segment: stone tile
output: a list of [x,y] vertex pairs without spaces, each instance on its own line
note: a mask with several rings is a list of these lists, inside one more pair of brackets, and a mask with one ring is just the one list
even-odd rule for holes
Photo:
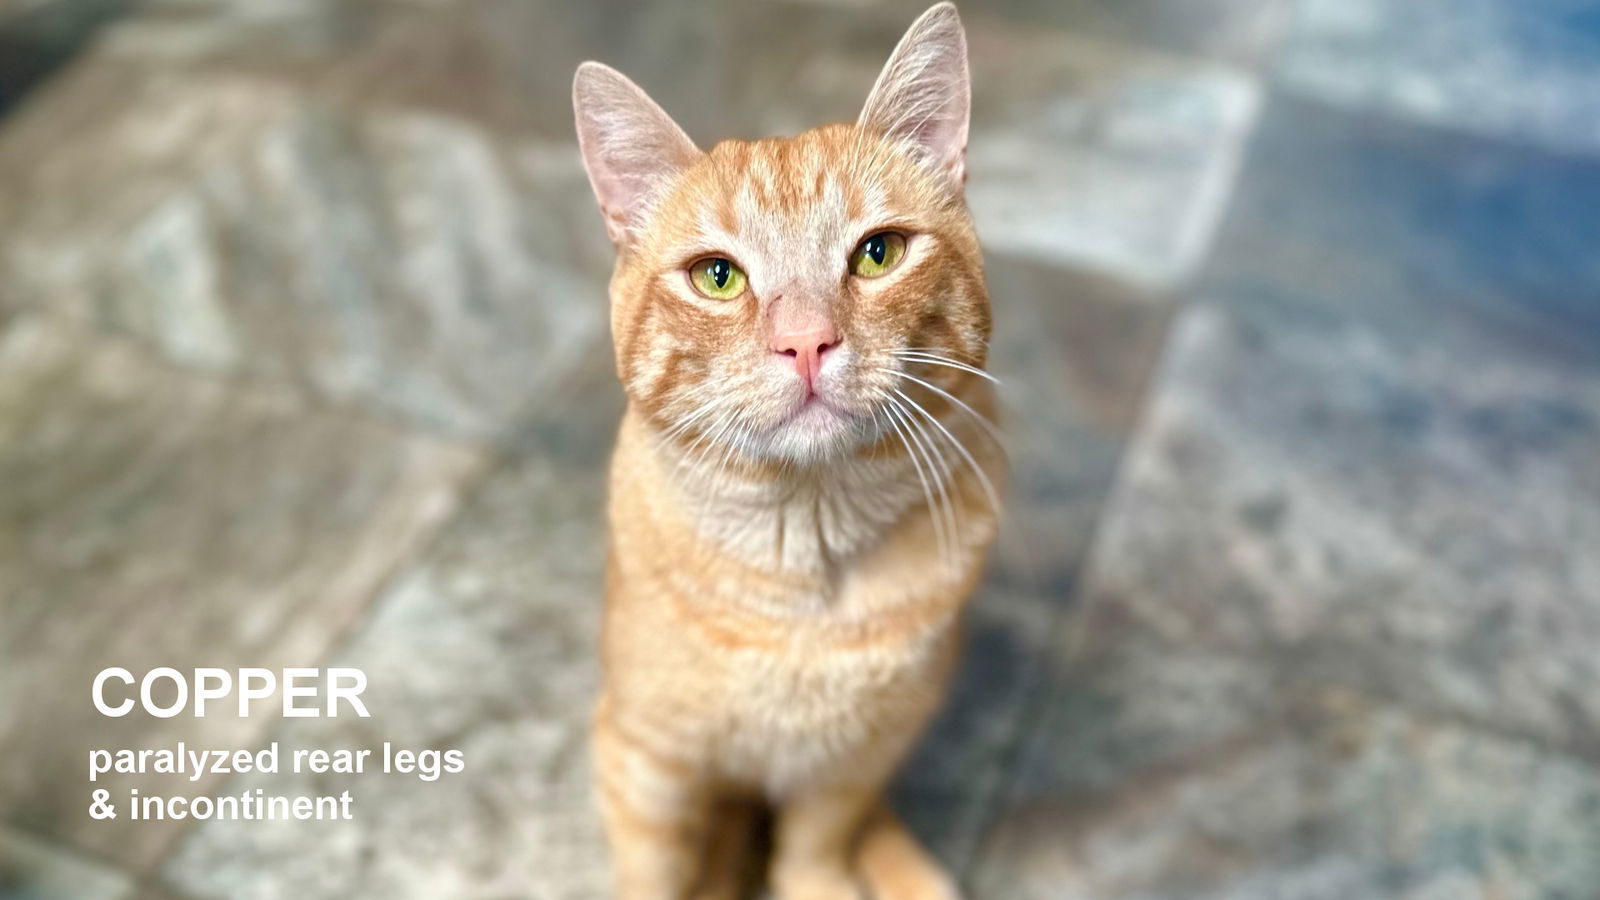
[[890,799],[909,826],[943,862],[959,870],[973,856],[991,820],[997,800],[1005,796],[1021,730],[1021,718],[1041,680],[1039,662],[1047,653],[1063,596],[1054,603],[1040,596],[1007,591],[991,582],[980,589],[965,617],[963,660],[943,711],[901,770]]
[[1600,306],[1592,301],[1600,273],[1590,239],[1600,198],[1593,161],[1347,112],[1286,93],[1275,97],[1251,150],[1249,172],[1207,278],[1209,293],[1305,295],[1319,308],[1344,309],[1397,334],[1437,343],[1460,338],[1506,344],[1506,351],[1554,357],[1569,364],[1591,361],[1600,326]]
[[15,900],[131,900],[135,886],[129,876],[108,866],[88,860],[67,849],[16,830],[0,827],[0,895]]
[[194,829],[163,870],[170,883],[197,896],[522,896],[587,898],[605,895],[607,868],[590,794],[587,739],[590,708],[599,682],[596,656],[605,540],[601,521],[604,469],[621,404],[608,353],[593,344],[585,349],[590,363],[544,406],[518,439],[518,457],[484,483],[468,507],[424,557],[395,580],[353,641],[337,653],[334,664],[359,666],[367,673],[370,719],[304,719],[285,724],[270,737],[288,747],[380,748],[386,740],[400,747],[464,750],[466,770],[430,783],[399,774],[240,776],[223,788],[227,793],[261,787],[273,793],[336,793],[349,788],[355,799],[353,820],[317,823],[207,821]]
[[1172,54],[1221,62],[1245,69],[1258,67],[1271,57],[1282,37],[1288,15],[1284,0],[1077,0],[1043,3],[1033,0],[1001,0],[973,10],[975,15],[1000,15],[1034,27],[1046,27],[1127,45],[1156,49]]
[[100,28],[126,11],[126,0],[4,0],[0,5],[0,116],[4,116],[45,79],[68,61]]
[[1600,151],[1600,18],[1587,0],[1526,0],[1514,3],[1465,0],[1294,0],[1295,13],[1279,67],[1280,79],[1297,91],[1342,105],[1383,111],[1431,123],[1532,141],[1562,150]]
[[1064,33],[1038,32],[1022,26],[973,30],[974,134],[970,146],[968,194],[982,237],[992,245],[1050,260],[1083,265],[1160,288],[1181,283],[1201,263],[1233,186],[1239,155],[1254,123],[1259,97],[1255,79],[1227,67],[1158,58],[1110,44],[1094,44]]
[[990,251],[985,262],[996,326],[990,349],[990,369],[1000,381],[1001,429],[1011,463],[1001,538],[994,551],[987,583],[990,587],[1054,611],[1064,606],[1132,427],[1165,330],[1171,304],[1164,296],[1081,270],[1041,264],[1026,257]]
[[[1039,417],[1053,417],[1105,435],[1126,436],[1136,427],[1146,386],[1158,358],[1174,302],[1170,295],[1081,268],[1048,264],[1012,253],[1004,244],[985,243],[985,273],[993,310],[995,332],[991,341],[990,368],[999,379],[1009,423],[1027,432]],[[1038,467],[1060,468],[1071,463],[1038,447]]]
[[[155,860],[183,823],[95,822],[88,818],[87,756],[91,748],[248,745],[267,719],[242,719],[213,709],[205,716],[104,718],[89,702],[88,687],[98,669],[115,663],[140,674],[150,667],[313,665],[345,630],[399,560],[453,511],[459,485],[481,464],[479,454],[435,440],[411,437],[377,423],[316,411],[289,392],[181,375],[123,342],[95,339],[42,317],[22,317],[0,332],[0,530],[0,796],[5,820],[137,868]],[[151,776],[114,776],[97,784],[117,796],[161,783],[172,793],[194,793],[212,786]]]
[[[1111,790],[1080,790],[1023,806],[1001,824],[974,884],[977,896],[1015,898],[1108,898],[1240,900],[1340,900],[1350,898],[1584,897],[1600,882],[1600,774],[1593,766],[1534,744],[1415,714],[1353,694],[1332,691],[1309,696],[1284,715],[1232,735],[1168,765],[1134,770]],[[1077,723],[1091,739],[1106,726],[1086,717]]]
[[1171,643],[1275,659],[1288,679],[1328,679],[1595,751],[1600,712],[1594,701],[1600,670],[1591,651],[1600,623],[1595,561],[1578,550],[1600,527],[1592,499],[1600,489],[1593,461],[1600,452],[1600,380],[1505,357],[1465,340],[1422,347],[1363,323],[1297,310],[1252,310],[1245,319],[1202,305],[1183,318],[1152,414],[1103,529],[1091,602],[1112,607]]
[[[1052,0],[992,0],[988,2],[960,4],[961,15],[968,22],[991,20],[1009,22],[1034,30],[1076,34],[1091,39],[1179,56],[1227,63],[1244,69],[1259,65],[1269,57],[1282,37],[1287,18],[1284,0]],[[889,15],[907,21],[931,5],[920,0],[854,0],[843,4],[835,0],[794,0],[794,4],[812,15],[848,7],[847,22],[865,16]]]
[[[1599,571],[1587,548],[1600,532],[1600,319],[1590,298],[1600,295],[1600,272],[1578,235],[1597,232],[1596,164],[1350,114],[1280,97],[1267,109],[1238,199],[1192,304],[1180,316],[1084,574],[1084,607],[1061,634],[1033,706],[1025,755],[975,871],[995,895],[1108,897],[1579,896],[1595,882],[1591,801],[1594,761],[1600,758]],[[1318,748],[1329,717],[1319,697],[1375,697],[1380,728],[1394,746],[1392,777]],[[1269,770],[1286,759],[1299,771],[1281,785],[1318,788],[1275,800]],[[1233,784],[1216,797],[1210,778]]]
[[0,207],[6,250],[0,259],[11,307],[50,307],[108,330],[138,337],[187,367],[301,383],[337,403],[357,403],[468,438],[504,434],[540,385],[570,363],[565,351],[604,326],[604,279],[609,251],[600,228],[571,228],[576,213],[594,206],[573,146],[503,138],[473,121],[416,109],[368,108],[290,81],[236,74],[115,77],[122,71],[108,62],[109,73],[89,70],[49,98],[49,105],[100,112],[69,128],[72,113],[27,119],[0,135]]

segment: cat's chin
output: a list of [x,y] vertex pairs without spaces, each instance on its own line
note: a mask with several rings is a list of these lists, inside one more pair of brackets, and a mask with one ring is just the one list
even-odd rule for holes
[[860,423],[854,417],[817,397],[802,405],[760,439],[760,453],[769,458],[802,465],[819,465],[847,456],[863,441],[864,436]]

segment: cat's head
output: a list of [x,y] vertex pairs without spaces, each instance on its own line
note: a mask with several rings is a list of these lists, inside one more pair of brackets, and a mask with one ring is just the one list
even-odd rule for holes
[[620,376],[633,406],[668,436],[739,450],[748,458],[807,466],[868,449],[896,427],[896,392],[926,391],[900,372],[949,389],[970,373],[917,359],[926,353],[981,368],[991,324],[979,250],[963,197],[970,97],[965,38],[953,4],[943,3],[919,17],[896,48],[854,125],[824,125],[793,137],[723,142],[703,153],[643,91],[615,70],[593,62],[579,66],[574,87],[577,130],[586,167],[619,257],[611,288],[611,316]]

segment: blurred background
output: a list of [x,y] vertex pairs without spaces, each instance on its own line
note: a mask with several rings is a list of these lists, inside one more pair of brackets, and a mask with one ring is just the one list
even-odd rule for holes
[[[609,61],[645,86],[702,145],[853,119],[879,67],[924,0],[711,0],[651,5],[503,0],[0,0],[0,896],[24,898],[601,898],[608,879],[587,789],[586,720],[595,685],[604,466],[620,405],[605,318],[610,252],[572,141],[569,77],[582,58]],[[1600,898],[1600,7],[1585,0],[1003,0],[963,3],[976,79],[969,196],[987,252],[1015,473],[1005,533],[969,618],[970,650],[951,704],[896,785],[895,802],[979,898],[1412,898]],[[353,822],[90,821],[87,750],[172,746],[460,747],[468,771],[430,784],[402,776],[113,777],[112,793],[354,793]],[[361,666],[372,719],[102,718],[86,696],[93,673],[106,666]]]

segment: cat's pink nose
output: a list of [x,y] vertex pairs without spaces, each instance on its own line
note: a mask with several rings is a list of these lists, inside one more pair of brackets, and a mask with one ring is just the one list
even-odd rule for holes
[[813,390],[821,367],[823,355],[838,345],[838,338],[832,326],[773,336],[770,346],[774,352],[794,358],[795,369],[806,382],[808,389]]

